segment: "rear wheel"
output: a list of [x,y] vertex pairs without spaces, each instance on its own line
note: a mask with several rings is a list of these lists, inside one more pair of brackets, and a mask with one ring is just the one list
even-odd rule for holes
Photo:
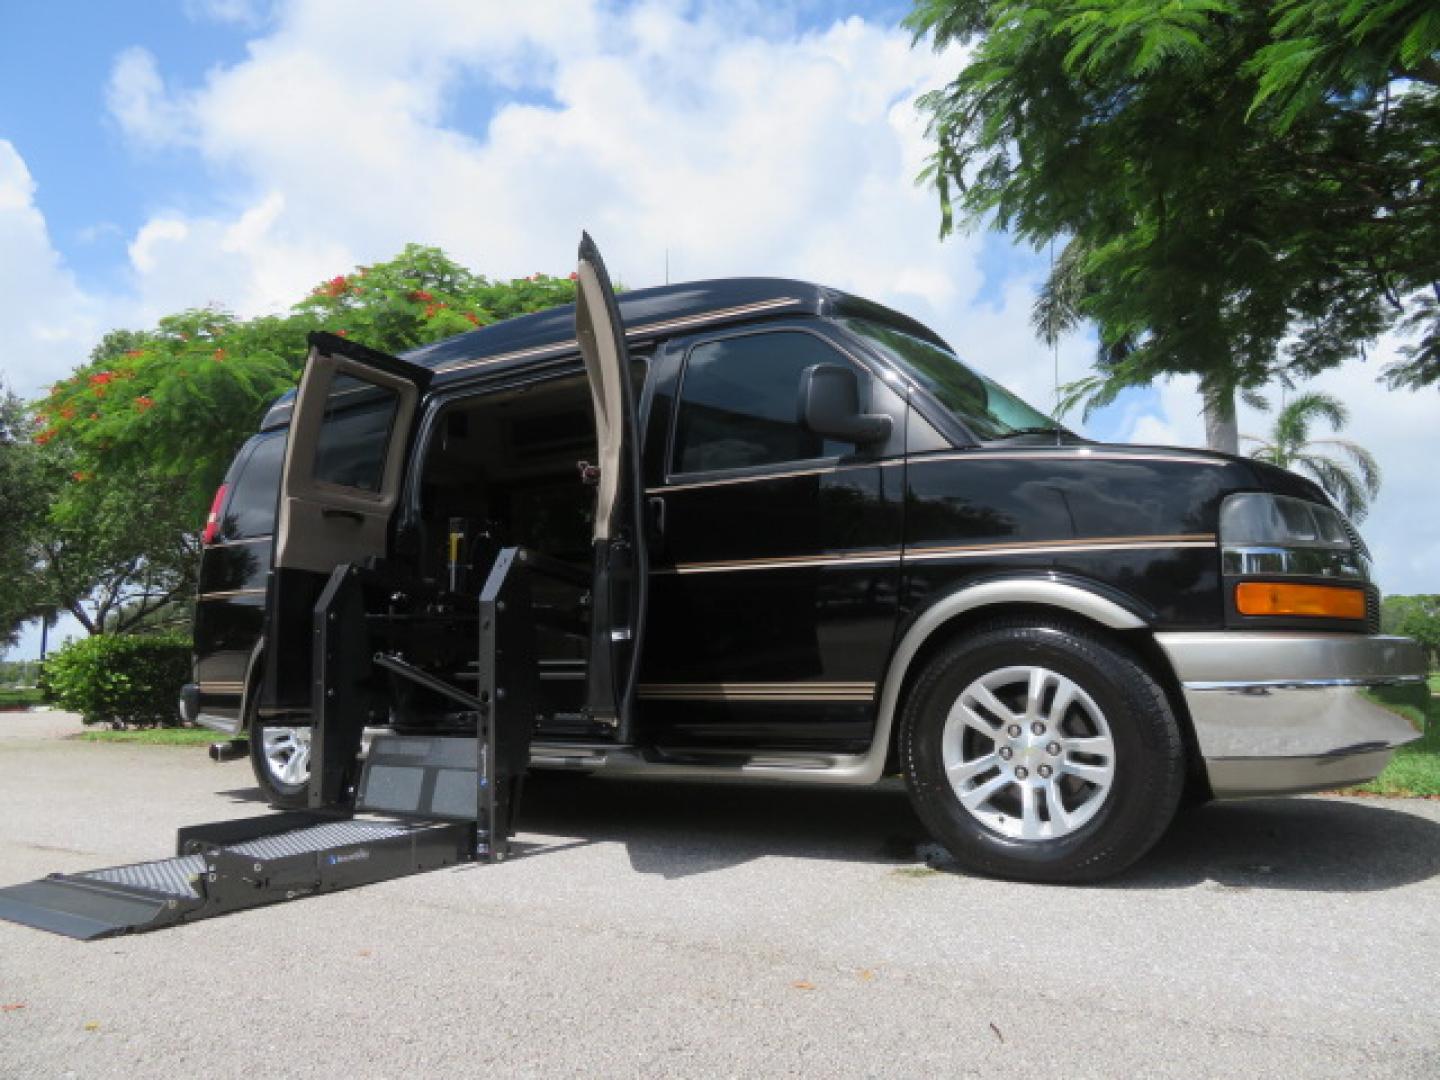
[[1162,689],[1132,654],[1081,624],[1003,622],[988,625],[946,648],[925,666],[910,693],[901,724],[899,750],[912,800],[924,823],[964,868],[992,876],[1040,882],[1094,881],[1125,869],[1152,846],[1171,820],[1185,783],[1184,752],[1178,726]]
[[257,782],[272,805],[289,808],[303,808],[307,803],[310,768],[311,728],[303,726],[267,725],[256,718],[250,725],[249,746],[252,766]]

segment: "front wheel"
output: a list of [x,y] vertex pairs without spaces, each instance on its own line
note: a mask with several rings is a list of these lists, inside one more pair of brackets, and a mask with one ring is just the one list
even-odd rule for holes
[[1149,850],[1172,819],[1185,781],[1185,755],[1179,729],[1164,692],[1133,654],[1082,625],[1058,622],[1048,625],[1017,622],[992,623],[950,645],[926,663],[909,695],[899,730],[899,751],[912,801],[923,822],[965,869],[996,877],[1051,883],[1094,881],[1120,872]]
[[311,728],[302,726],[268,725],[256,719],[250,726],[249,744],[252,767],[259,785],[269,802],[278,807],[301,808],[307,805],[311,750]]

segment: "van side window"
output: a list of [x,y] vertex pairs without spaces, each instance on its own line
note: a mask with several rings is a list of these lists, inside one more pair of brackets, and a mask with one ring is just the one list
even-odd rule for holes
[[389,437],[398,408],[399,394],[394,389],[378,386],[344,374],[337,374],[332,381],[327,398],[324,418],[318,437],[313,476],[316,481],[374,492],[381,488]]
[[258,438],[238,478],[234,481],[223,519],[222,534],[226,540],[246,539],[273,534],[278,492],[286,442],[284,431]]
[[845,356],[812,334],[784,331],[752,334],[703,343],[690,350],[683,373],[671,468],[676,473],[708,472],[838,456],[853,449],[849,444],[824,439],[802,428],[797,417],[801,373],[813,364],[851,364]]

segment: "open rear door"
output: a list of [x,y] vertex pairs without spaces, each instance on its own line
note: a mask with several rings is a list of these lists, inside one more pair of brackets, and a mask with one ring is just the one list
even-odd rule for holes
[[587,233],[582,235],[578,258],[576,316],[576,335],[585,363],[594,409],[598,457],[593,535],[593,604],[588,662],[586,710],[592,720],[614,728],[617,742],[632,742],[634,691],[638,676],[644,621],[648,572],[641,504],[640,458],[635,397],[630,379],[631,363],[613,288],[597,247]]
[[308,709],[311,701],[312,611],[334,567],[384,555],[418,407],[431,376],[430,370],[327,333],[313,333],[292,417],[280,488],[274,560],[268,600],[265,648],[267,674],[261,698],[261,708],[270,713]]

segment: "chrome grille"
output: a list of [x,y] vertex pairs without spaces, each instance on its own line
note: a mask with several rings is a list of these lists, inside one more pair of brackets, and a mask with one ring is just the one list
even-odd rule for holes
[[1367,546],[1349,519],[1337,511],[1337,515],[1341,522],[1351,545],[1367,562],[1371,560],[1371,555]]

